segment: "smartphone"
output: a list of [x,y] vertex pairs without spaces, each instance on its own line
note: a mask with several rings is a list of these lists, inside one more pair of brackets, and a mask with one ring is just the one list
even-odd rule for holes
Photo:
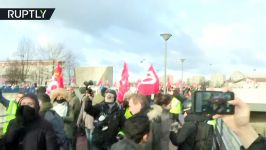
[[234,94],[233,92],[229,92],[211,91],[195,91],[193,94],[192,106],[192,110],[196,113],[213,114],[234,114],[234,105],[229,104],[228,101],[233,100],[234,100]]

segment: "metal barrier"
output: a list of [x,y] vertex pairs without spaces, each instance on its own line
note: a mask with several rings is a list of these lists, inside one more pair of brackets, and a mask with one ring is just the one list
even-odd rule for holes
[[218,119],[217,122],[215,131],[215,135],[218,146],[220,150],[240,150],[241,145],[242,145],[238,138],[233,131],[228,128],[221,119]]

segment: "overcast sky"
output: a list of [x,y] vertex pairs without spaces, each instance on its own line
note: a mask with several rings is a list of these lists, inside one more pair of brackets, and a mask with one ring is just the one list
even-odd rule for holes
[[[30,38],[37,45],[45,45],[49,43],[62,43],[69,49],[75,52],[79,59],[80,66],[115,66],[116,77],[121,73],[123,62],[128,62],[131,78],[137,78],[145,73],[148,68],[148,64],[152,63],[160,76],[163,72],[164,60],[164,41],[159,35],[164,32],[168,32],[173,35],[168,42],[168,72],[180,78],[181,63],[177,60],[181,58],[185,58],[184,67],[184,76],[187,77],[193,75],[208,75],[214,72],[219,72],[227,74],[237,70],[241,71],[245,73],[249,73],[256,69],[256,72],[265,73],[266,63],[266,45],[264,40],[266,39],[266,0],[145,0],[64,0],[0,0],[0,6],[3,8],[14,7],[22,8],[47,7],[56,8],[51,20],[47,21],[0,21],[0,42],[1,46],[0,59],[4,60],[11,57],[17,49],[18,42],[24,37]],[[143,63],[139,63],[142,59],[146,59]]]

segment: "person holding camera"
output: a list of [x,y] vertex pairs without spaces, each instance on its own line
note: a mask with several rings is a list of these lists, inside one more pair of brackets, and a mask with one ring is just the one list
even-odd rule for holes
[[119,131],[123,126],[125,120],[122,108],[116,103],[116,98],[117,96],[115,91],[110,89],[107,89],[105,93],[105,98],[104,102],[102,102],[93,106],[91,100],[88,100],[85,105],[85,112],[93,116],[94,120],[94,129],[92,135],[93,139],[92,137],[93,150],[105,150],[110,149],[111,145],[117,142],[118,141],[116,137]]
[[250,110],[248,105],[239,99],[237,97],[235,100],[229,101],[229,104],[231,104],[235,106],[235,113],[231,115],[221,115],[217,114],[212,117],[216,119],[221,118],[230,129],[234,131],[239,138],[241,142],[244,145],[240,148],[242,149],[253,150],[264,150],[266,147],[266,139],[257,133],[251,125],[250,122]]
[[92,149],[92,133],[94,126],[93,124],[94,120],[93,116],[90,115],[84,111],[85,105],[87,101],[91,101],[94,97],[94,92],[90,87],[86,87],[85,89],[84,87],[84,93],[80,92],[85,95],[82,96],[82,103],[80,113],[77,122],[77,127],[81,129],[81,130],[85,130],[85,132],[87,140],[87,149],[90,150]]

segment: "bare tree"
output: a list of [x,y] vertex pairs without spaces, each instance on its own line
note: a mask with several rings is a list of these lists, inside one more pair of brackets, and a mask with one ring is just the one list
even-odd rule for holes
[[64,61],[64,60],[66,57],[64,45],[60,43],[56,43],[58,44],[49,44],[45,47],[41,47],[40,49],[41,59],[43,59],[52,60],[53,65],[51,66],[53,66],[51,74],[55,73],[54,72],[55,67],[56,63],[60,61]]
[[32,58],[33,46],[33,44],[31,40],[27,38],[22,38],[18,45],[18,48],[16,52],[17,57],[20,62],[18,65],[19,67],[18,72],[20,73],[19,78],[20,81],[23,82],[26,80],[29,74],[29,62]]
[[40,48],[40,53],[42,57],[40,58],[45,59],[52,60],[53,62],[52,75],[53,75],[55,68],[56,63],[58,62],[62,62],[62,64],[67,74],[68,80],[70,85],[71,81],[71,78],[74,73],[74,69],[77,65],[77,58],[73,52],[69,50],[67,50],[63,44],[59,43],[55,44],[49,44],[45,47]]
[[13,84],[14,83],[18,83],[23,82],[28,78],[29,74],[29,62],[32,57],[33,45],[30,39],[26,38],[22,38],[20,42],[19,41],[17,50],[14,55],[15,56],[12,60],[8,60],[6,71],[6,75],[7,81]]
[[77,58],[73,52],[68,50],[67,52],[66,50],[66,56],[64,60],[65,64],[64,62],[64,67],[67,73],[69,85],[71,84],[71,80],[73,75],[74,75],[74,70],[77,65]]

